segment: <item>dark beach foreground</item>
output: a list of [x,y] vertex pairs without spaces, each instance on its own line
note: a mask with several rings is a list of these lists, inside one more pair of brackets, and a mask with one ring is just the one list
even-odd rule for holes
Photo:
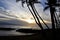
[[53,33],[52,29],[46,29],[42,31],[41,29],[40,32],[37,33],[32,35],[28,35],[22,36],[24,35],[18,36],[2,36],[1,35],[0,40],[55,40],[53,39],[57,40],[60,39],[60,29],[55,29],[54,34]]

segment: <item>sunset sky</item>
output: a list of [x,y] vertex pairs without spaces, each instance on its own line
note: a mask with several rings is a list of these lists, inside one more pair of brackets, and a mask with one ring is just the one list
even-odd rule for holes
[[[24,4],[24,8],[22,7],[21,2],[16,3],[16,0],[0,0],[0,19],[2,20],[6,20],[3,18],[8,18],[16,19],[24,21],[28,23],[35,23],[34,19],[31,14],[26,5],[27,4]],[[45,6],[44,2],[47,2],[43,0],[38,0],[42,2],[42,4],[35,4],[35,6],[39,14],[44,20],[46,23],[50,23],[50,17],[49,10],[46,10],[44,13],[43,9],[46,5]],[[12,19],[10,19],[10,20],[11,20]]]

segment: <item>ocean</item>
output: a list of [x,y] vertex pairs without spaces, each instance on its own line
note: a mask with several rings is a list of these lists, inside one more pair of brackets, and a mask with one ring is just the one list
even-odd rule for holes
[[36,27],[30,27],[24,26],[20,26],[8,25],[0,25],[0,28],[14,28],[15,30],[0,30],[0,36],[12,36],[23,35],[32,35],[34,33],[26,33],[16,32],[16,30],[20,29],[24,28],[25,29],[39,29]]
[[[39,25],[29,26],[31,27],[27,26],[22,26],[10,25],[0,25],[0,28],[14,28],[15,30],[9,30],[11,31],[5,30],[0,30],[0,36],[12,36],[23,35],[32,35],[34,33],[27,33],[17,32],[16,30],[20,29],[24,28],[25,29],[34,29],[39,30],[41,29],[37,26]],[[43,26],[44,28],[46,27],[44,26]],[[51,26],[50,23],[49,25]]]

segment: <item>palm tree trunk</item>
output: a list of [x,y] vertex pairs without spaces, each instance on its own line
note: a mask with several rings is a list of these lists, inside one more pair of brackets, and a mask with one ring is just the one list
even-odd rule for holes
[[57,27],[58,22],[57,21],[57,17],[55,12],[54,17],[55,23],[55,27]]
[[43,28],[37,15],[34,8],[34,5],[30,4],[31,7],[36,17],[38,22],[38,26],[43,30]]
[[35,7],[34,8],[36,12],[36,13],[41,20],[46,26],[49,30],[49,27],[48,26],[40,16],[36,10]]
[[35,16],[31,10],[28,5],[27,6],[33,17],[36,23],[37,24],[38,24],[37,20]]
[[51,18],[52,24],[52,29],[55,29],[54,17],[54,8],[52,7],[50,7]]
[[52,28],[53,36],[53,40],[55,39],[55,28],[54,17],[54,8],[52,7],[50,7],[51,18],[52,24]]

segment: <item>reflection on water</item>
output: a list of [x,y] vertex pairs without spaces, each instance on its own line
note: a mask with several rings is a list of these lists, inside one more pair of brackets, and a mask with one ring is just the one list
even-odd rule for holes
[[[17,29],[25,28],[30,29],[36,29],[40,30],[40,28],[36,25],[32,27],[26,26],[22,26],[10,25],[0,25],[0,28],[15,28],[15,30],[8,31],[4,31],[0,30],[0,36],[10,36],[15,35],[13,36],[20,35],[32,35],[32,33],[26,33],[16,32]],[[51,27],[51,24],[49,24],[50,26],[48,27]],[[44,28],[46,27],[44,26],[43,26]]]
[[16,30],[11,30],[13,31],[0,31],[0,36],[12,36],[23,35],[32,35],[32,33],[26,33],[16,32]]
[[23,28],[34,29],[40,29],[37,25],[35,26],[20,26],[8,25],[0,25],[0,27],[5,28],[17,28],[18,29]]
[[17,29],[21,29],[23,28],[27,29],[25,28],[30,29],[37,29],[37,27],[29,27],[25,26],[27,27],[23,26],[19,26],[7,25],[0,25],[0,28],[15,28],[15,30],[8,31],[2,30],[4,31],[0,30],[0,36],[10,36],[14,35],[12,36],[21,35],[32,35],[34,33],[26,33],[16,32]]

